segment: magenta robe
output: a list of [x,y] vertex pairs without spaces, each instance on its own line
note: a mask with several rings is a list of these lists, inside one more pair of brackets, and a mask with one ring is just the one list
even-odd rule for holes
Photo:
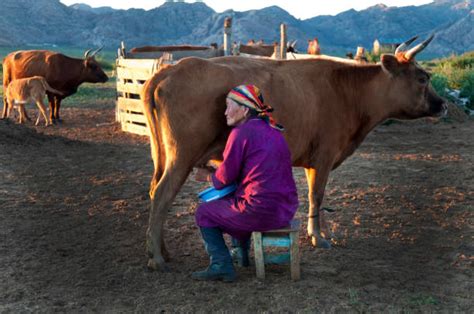
[[219,227],[223,231],[240,240],[248,239],[252,231],[264,231],[287,226],[293,217],[298,207],[298,202],[296,186],[292,174],[291,158],[288,146],[281,132],[271,127],[264,121],[258,118],[253,118],[232,129],[226,144],[223,162],[212,176],[213,185],[217,190],[233,183],[237,183],[237,189],[235,193],[218,200],[200,204],[196,212],[196,222],[199,227]]

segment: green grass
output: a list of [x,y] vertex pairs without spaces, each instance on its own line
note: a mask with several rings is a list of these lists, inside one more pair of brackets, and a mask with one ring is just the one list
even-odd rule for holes
[[[474,109],[474,51],[471,51],[459,56],[453,55],[449,57],[430,61],[427,65],[433,74],[432,84],[436,91],[441,95],[448,98],[445,91],[446,88],[460,90],[460,96],[470,99],[467,108]],[[421,64],[425,66],[425,63]]]
[[428,295],[420,294],[418,294],[411,297],[410,296],[409,303],[410,305],[417,306],[433,305],[437,305],[440,303],[439,302],[435,297]]

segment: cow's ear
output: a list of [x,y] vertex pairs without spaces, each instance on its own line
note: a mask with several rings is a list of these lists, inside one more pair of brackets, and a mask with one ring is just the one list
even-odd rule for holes
[[381,61],[382,69],[386,72],[394,76],[399,74],[401,70],[401,66],[397,59],[394,55],[388,54],[383,54],[381,57]]

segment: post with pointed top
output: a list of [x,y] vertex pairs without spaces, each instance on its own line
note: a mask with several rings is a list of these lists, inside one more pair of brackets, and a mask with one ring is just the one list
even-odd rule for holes
[[286,24],[282,23],[280,28],[281,30],[280,49],[280,59],[286,59],[286,54],[287,36],[287,29]]
[[230,17],[226,17],[224,21],[224,55],[227,56],[232,55],[231,46],[232,40],[231,42],[232,24],[232,18]]

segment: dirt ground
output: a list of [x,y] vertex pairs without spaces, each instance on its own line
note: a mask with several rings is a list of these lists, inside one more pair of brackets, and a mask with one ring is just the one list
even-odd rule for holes
[[248,312],[416,312],[421,311],[470,312],[474,310],[473,282],[474,122],[454,123],[422,120],[381,126],[372,132],[355,154],[331,175],[324,205],[337,210],[329,218],[337,238],[331,250],[314,249],[306,236],[307,189],[303,171],[295,168],[301,204],[297,214],[304,222],[300,238],[302,254],[302,279],[296,283],[290,280],[288,266],[267,266],[267,278],[263,283],[256,279],[253,265],[247,269],[238,268],[239,281],[232,284],[191,281],[190,273],[207,265],[207,258],[193,216],[197,203],[196,193],[207,186],[189,179],[177,197],[166,222],[166,239],[172,260],[169,273],[150,272],[146,269],[145,238],[149,209],[148,189],[152,168],[148,138],[121,132],[114,120],[113,103],[102,107],[63,108],[64,124],[45,128],[1,120],[0,129],[0,312]]

